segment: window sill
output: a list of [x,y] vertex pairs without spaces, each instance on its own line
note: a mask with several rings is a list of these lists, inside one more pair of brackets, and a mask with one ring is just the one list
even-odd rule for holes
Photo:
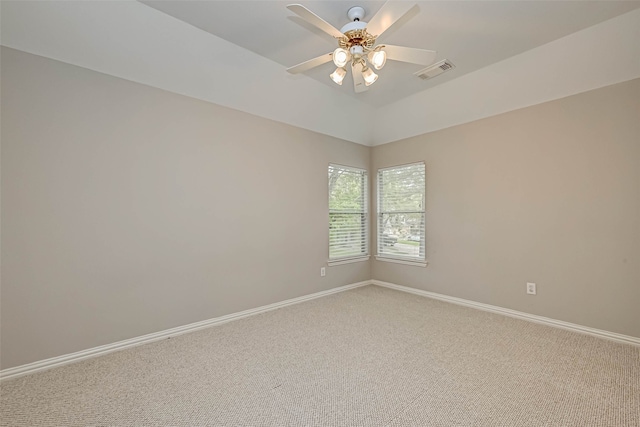
[[427,267],[428,263],[426,260],[422,261],[423,260],[417,261],[404,259],[394,258],[384,256],[380,256],[376,255],[376,260],[381,261],[401,264],[414,266],[419,267]]
[[353,263],[367,261],[371,258],[368,254],[367,256],[358,257],[356,258],[352,258],[333,260],[329,260],[327,263],[328,266],[336,266],[340,265]]

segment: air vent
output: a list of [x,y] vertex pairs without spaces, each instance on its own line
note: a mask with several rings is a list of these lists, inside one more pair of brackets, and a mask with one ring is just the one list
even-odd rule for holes
[[430,79],[444,72],[456,67],[449,61],[445,59],[415,73],[413,74],[424,80]]

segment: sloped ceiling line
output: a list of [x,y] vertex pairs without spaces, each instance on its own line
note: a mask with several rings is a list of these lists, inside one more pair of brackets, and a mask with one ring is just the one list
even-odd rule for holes
[[[400,100],[392,104],[377,108],[335,91],[328,90],[327,86],[307,77],[288,75],[281,65],[138,2],[24,2],[2,1],[1,43],[9,47],[232,108],[262,117],[365,145],[378,145],[440,129],[639,77],[640,71],[640,8],[630,12]],[[220,61],[217,57],[233,58],[233,61]]]
[[481,69],[378,109],[376,115],[372,145],[378,145],[430,132],[517,109],[545,102],[640,77],[640,8]]

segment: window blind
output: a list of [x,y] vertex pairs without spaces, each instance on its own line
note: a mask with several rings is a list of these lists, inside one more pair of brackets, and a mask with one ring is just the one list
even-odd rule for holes
[[360,257],[368,255],[368,201],[367,170],[331,164],[328,169],[329,183],[329,260],[336,260]]
[[419,261],[425,260],[425,163],[417,163],[382,169],[378,170],[378,201],[377,236],[378,256]]

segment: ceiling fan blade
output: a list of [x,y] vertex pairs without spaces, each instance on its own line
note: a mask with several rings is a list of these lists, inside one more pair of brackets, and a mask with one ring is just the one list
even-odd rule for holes
[[289,68],[287,68],[287,72],[293,74],[297,74],[301,73],[318,66],[326,63],[332,61],[332,53],[328,53],[312,59],[299,64]]
[[378,37],[388,29],[392,25],[401,18],[415,6],[416,4],[412,2],[400,1],[387,1],[370,20],[367,25],[367,32],[372,35]]
[[380,45],[387,54],[387,59],[398,61],[411,63],[426,66],[432,64],[436,57],[437,52],[436,51],[389,45]]
[[359,63],[353,64],[351,68],[354,85],[354,90],[357,94],[368,90],[368,86],[366,86],[362,72],[363,67],[362,63],[358,62]]
[[287,6],[288,9],[296,14],[302,18],[309,23],[335,38],[340,38],[344,36],[342,32],[341,32],[333,26],[325,21],[314,13],[302,5],[298,4],[292,4]]

